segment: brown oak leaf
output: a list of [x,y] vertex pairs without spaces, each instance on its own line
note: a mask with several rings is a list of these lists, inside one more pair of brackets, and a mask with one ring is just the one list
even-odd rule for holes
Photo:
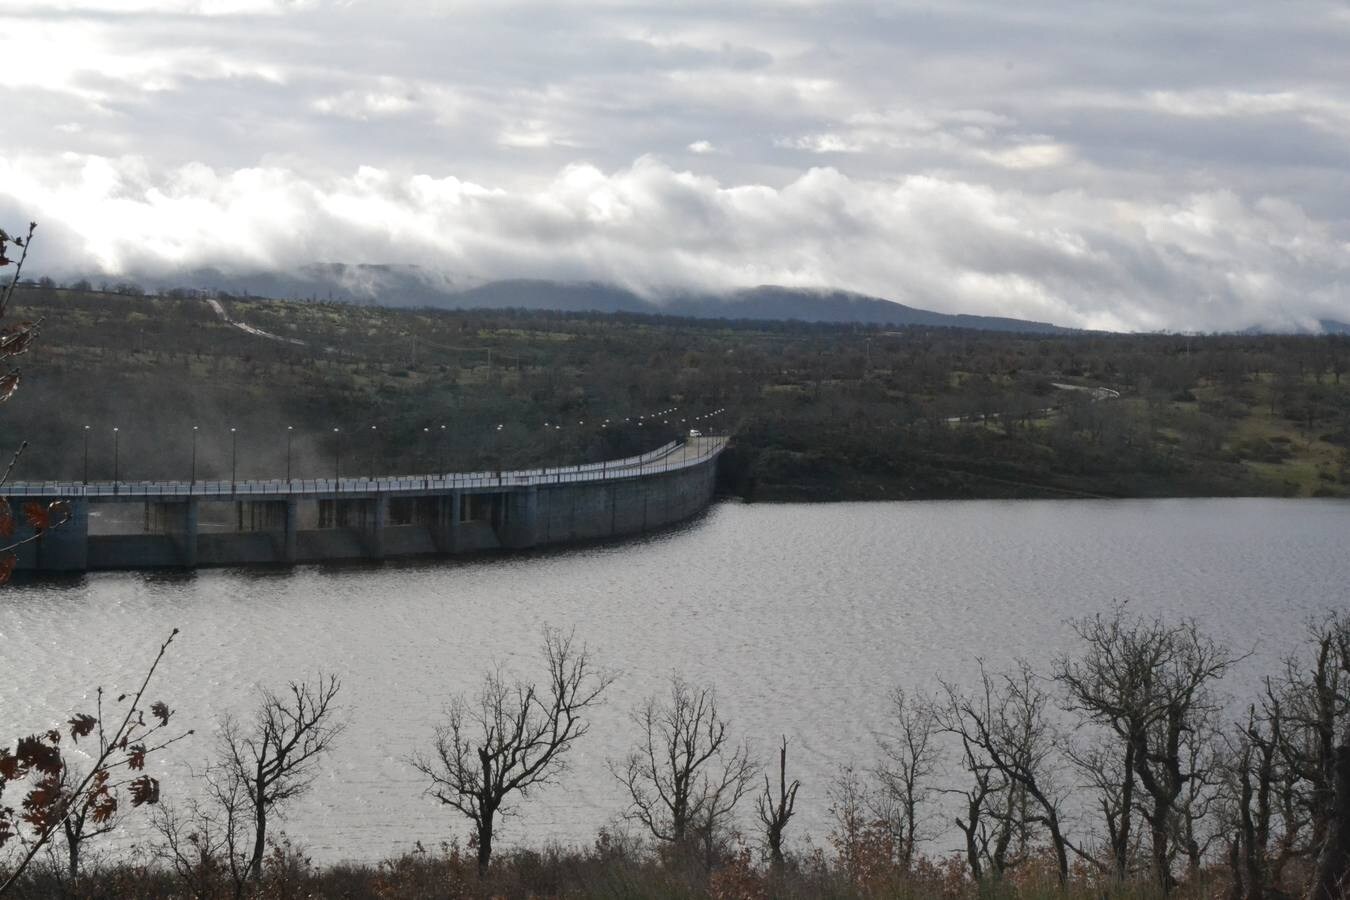
[[158,781],[146,774],[130,782],[129,787],[133,806],[140,806],[144,804],[158,804],[160,790]]
[[108,794],[103,794],[92,804],[91,817],[95,824],[105,824],[113,818],[118,808],[118,802],[115,796]]
[[23,509],[24,516],[35,532],[41,532],[48,528],[49,522],[48,508],[37,502],[29,502],[24,504]]
[[22,776],[22,766],[18,758],[13,755],[8,747],[0,748],[0,776],[6,780],[12,780]]
[[78,738],[86,736],[92,732],[97,723],[97,719],[88,714],[78,714],[69,720],[70,732],[72,740],[78,740]]
[[19,740],[16,753],[19,762],[26,768],[49,774],[59,774],[63,765],[61,753],[56,747],[36,735],[30,735]]

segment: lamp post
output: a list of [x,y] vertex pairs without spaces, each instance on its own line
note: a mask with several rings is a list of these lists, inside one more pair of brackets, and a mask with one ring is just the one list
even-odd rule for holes
[[341,446],[341,435],[340,428],[336,427],[332,429],[335,436],[335,479],[334,477],[335,490],[340,490],[340,468]]
[[194,425],[192,428],[192,441],[191,462],[190,485],[195,486],[196,459],[197,457],[197,443],[199,426]]
[[119,427],[113,426],[114,448],[114,494],[119,492],[120,471],[119,464]]
[[503,468],[501,450],[501,433],[503,428],[503,424],[498,424],[495,429],[495,451],[497,467],[497,478],[498,486],[501,486]]
[[286,480],[289,484],[291,480],[292,440],[293,438],[293,426],[287,425],[287,443],[286,466]]
[[89,444],[90,425],[83,425],[83,484],[88,485]]
[[444,476],[447,472],[446,461],[446,425],[442,424],[438,427],[440,431],[439,462],[440,475]]
[[370,445],[370,477],[373,482],[376,478],[376,437],[377,425],[370,425],[371,436]]
[[231,427],[230,430],[232,442],[231,488],[232,496],[236,491],[237,459],[237,431],[235,427]]

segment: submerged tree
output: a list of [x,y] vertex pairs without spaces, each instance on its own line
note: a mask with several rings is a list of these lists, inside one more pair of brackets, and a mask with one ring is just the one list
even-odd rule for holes
[[450,703],[447,723],[437,728],[433,755],[417,754],[411,764],[432,782],[427,793],[467,817],[473,825],[480,875],[485,874],[491,862],[494,836],[501,817],[508,814],[513,796],[525,799],[535,789],[555,781],[565,769],[566,754],[589,729],[586,712],[599,703],[616,676],[598,668],[585,646],[574,646],[573,636],[548,628],[541,651],[548,671],[547,683],[510,679],[498,668],[488,673],[473,699],[460,695]]

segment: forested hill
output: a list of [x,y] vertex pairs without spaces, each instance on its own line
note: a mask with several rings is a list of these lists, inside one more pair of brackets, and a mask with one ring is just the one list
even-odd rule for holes
[[515,279],[479,283],[410,266],[352,265],[332,264],[304,267],[294,274],[270,273],[231,275],[215,270],[200,270],[173,277],[160,288],[179,287],[277,299],[322,299],[400,307],[430,307],[446,309],[518,309],[586,312],[635,312],[712,318],[879,324],[897,326],[959,327],[1033,333],[1064,333],[1072,330],[1047,323],[1003,317],[940,313],[850,292],[765,286],[723,293],[694,292],[649,299],[621,287],[602,283]]
[[283,476],[289,436],[295,477],[330,477],[339,459],[345,473],[406,472],[597,460],[655,446],[688,428],[694,416],[725,407],[712,428],[736,435],[722,466],[724,490],[751,499],[1249,495],[1350,496],[1350,337],[1029,334],[944,328],[713,320],[618,313],[410,310],[336,303],[222,299],[218,313],[205,299],[75,291],[48,286],[20,289],[11,311],[14,318],[44,321],[39,343],[24,358],[20,396],[3,407],[0,435],[29,442],[16,479],[82,478],[87,445],[89,478],[133,480],[190,476],[196,430],[196,477],[260,478]]

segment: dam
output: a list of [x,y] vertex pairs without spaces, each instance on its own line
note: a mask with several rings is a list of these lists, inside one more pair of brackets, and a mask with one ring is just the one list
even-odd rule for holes
[[[635,535],[689,518],[712,502],[717,461],[728,440],[722,436],[690,436],[637,456],[582,465],[497,472],[449,473],[387,477],[249,481],[69,482],[15,483],[0,488],[21,521],[24,503],[65,500],[71,509],[68,520],[17,549],[19,571],[52,572],[308,563],[519,550]],[[24,524],[13,539],[33,536]]]

